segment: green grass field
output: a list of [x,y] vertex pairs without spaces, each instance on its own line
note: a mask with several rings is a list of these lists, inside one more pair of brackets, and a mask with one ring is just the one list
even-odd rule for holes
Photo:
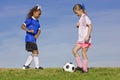
[[15,69],[10,69],[0,68],[0,80],[120,80],[120,68],[93,68],[89,69],[89,73],[82,73],[78,71],[77,71],[73,73],[71,73],[63,71],[63,69],[61,68],[46,68],[43,70],[27,69],[29,70]]

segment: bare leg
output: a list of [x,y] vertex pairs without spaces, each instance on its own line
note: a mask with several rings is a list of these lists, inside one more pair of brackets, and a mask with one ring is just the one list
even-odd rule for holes
[[82,48],[82,54],[83,60],[87,60],[88,58],[87,59],[87,54],[88,48],[86,47],[87,48]]
[[78,53],[78,52],[81,48],[80,45],[77,44],[73,49],[73,55],[75,56],[76,64],[77,62],[77,67],[82,68],[82,63],[80,59],[80,57]]
[[73,54],[76,58],[77,57],[79,56],[78,52],[81,48],[80,45],[77,44],[73,49]]

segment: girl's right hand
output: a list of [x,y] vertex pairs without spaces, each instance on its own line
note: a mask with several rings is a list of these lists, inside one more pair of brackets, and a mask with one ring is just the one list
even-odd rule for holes
[[34,30],[27,30],[27,32],[32,33],[34,33]]

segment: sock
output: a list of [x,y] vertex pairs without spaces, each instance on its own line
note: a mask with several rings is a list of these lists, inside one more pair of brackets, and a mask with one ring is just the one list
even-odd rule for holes
[[39,62],[38,55],[36,55],[34,56],[35,68],[39,68]]
[[25,65],[25,66],[29,66],[31,63],[33,59],[32,53],[27,59]]
[[88,60],[83,60],[83,70],[87,72],[88,64]]
[[76,57],[75,58],[76,62],[78,67],[82,68],[82,66],[83,68],[82,63],[79,56],[78,56]]

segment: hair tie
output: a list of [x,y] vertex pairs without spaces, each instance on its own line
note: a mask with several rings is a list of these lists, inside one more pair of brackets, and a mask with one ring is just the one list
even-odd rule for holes
[[41,7],[38,3],[36,6],[37,6],[37,10],[41,9]]
[[85,10],[85,6],[83,2],[82,5],[81,5],[83,10]]

